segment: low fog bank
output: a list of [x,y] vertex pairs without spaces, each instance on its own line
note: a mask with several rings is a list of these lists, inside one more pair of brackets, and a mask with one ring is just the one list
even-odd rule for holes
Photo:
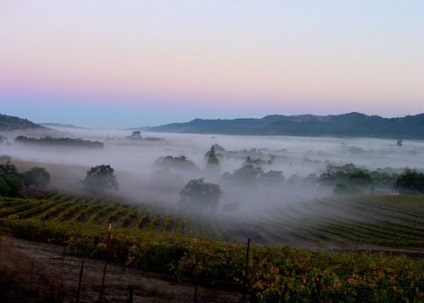
[[[400,173],[406,168],[421,170],[424,162],[424,141],[405,141],[402,146],[398,146],[396,140],[370,139],[286,137],[276,136],[271,137],[173,134],[144,133],[133,135],[131,131],[101,130],[77,130],[61,129],[55,132],[44,130],[42,134],[32,133],[19,133],[29,136],[45,136],[77,138],[103,142],[105,146],[101,149],[55,146],[42,146],[15,142],[16,133],[5,133],[0,148],[0,155],[7,155],[17,161],[28,161],[46,168],[52,175],[52,187],[61,190],[83,190],[79,181],[83,180],[88,170],[94,166],[106,164],[113,168],[119,187],[119,191],[111,191],[107,193],[139,205],[147,206],[171,212],[202,213],[209,217],[246,220],[253,219],[261,215],[265,216],[275,210],[287,209],[302,202],[329,197],[335,197],[334,188],[318,182],[317,178],[328,170],[328,166],[340,166],[352,164],[356,167],[370,170],[385,169]],[[180,193],[190,180],[203,179],[204,184],[217,184],[221,192],[214,207],[197,207],[189,202],[182,206]],[[213,145],[217,163],[212,163],[206,152],[210,151]]]

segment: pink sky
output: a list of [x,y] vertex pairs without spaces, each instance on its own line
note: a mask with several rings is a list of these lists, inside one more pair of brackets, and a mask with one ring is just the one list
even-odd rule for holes
[[[161,1],[92,2],[74,1],[65,4],[57,1],[4,1],[0,6],[0,103],[3,114],[24,115],[38,122],[54,122],[73,123],[102,127],[154,125],[200,118],[260,117],[269,114],[332,114],[354,111],[385,116],[400,116],[424,112],[424,86],[421,82],[424,77],[423,35],[424,21],[418,12],[424,10],[424,4],[416,1],[343,1],[321,1],[312,3],[308,1],[203,1],[182,1],[178,3]],[[119,110],[123,121],[111,123],[106,120]],[[97,108],[105,119],[84,114],[89,109]],[[54,112],[47,114],[46,109],[53,104]]]

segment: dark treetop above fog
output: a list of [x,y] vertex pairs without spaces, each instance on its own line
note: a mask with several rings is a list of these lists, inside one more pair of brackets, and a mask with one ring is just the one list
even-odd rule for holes
[[348,114],[323,116],[309,115],[283,116],[284,115],[270,115],[260,119],[247,118],[243,119],[221,120],[222,119],[208,120],[196,119],[186,123],[176,123],[155,127],[150,127],[148,131],[163,132],[211,134],[246,135],[281,135],[304,136],[332,136],[365,137],[415,139],[424,139],[424,113],[419,115],[396,118],[385,118],[378,116],[369,116],[359,113],[353,112]]
[[17,130],[26,129],[43,128],[42,126],[34,123],[26,119],[18,118],[20,117],[11,116],[0,114],[0,131],[6,131]]

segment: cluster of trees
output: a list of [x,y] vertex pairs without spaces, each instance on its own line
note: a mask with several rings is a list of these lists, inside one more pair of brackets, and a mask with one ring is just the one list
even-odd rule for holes
[[8,161],[4,164],[0,164],[0,196],[8,196],[15,197],[23,195],[26,189],[43,190],[50,184],[50,174],[43,168],[35,167],[30,170],[23,173],[20,173],[14,164]]
[[203,211],[204,210],[214,211],[219,203],[219,197],[221,196],[222,192],[219,185],[211,183],[206,183],[203,178],[199,179],[194,179],[189,181],[183,188],[180,192],[181,199],[180,200],[180,206],[186,209],[199,210]]
[[282,171],[275,171],[273,170],[266,172],[259,166],[246,163],[240,168],[235,170],[232,174],[227,172],[222,176],[222,180],[229,183],[233,185],[248,185],[250,186],[259,184],[266,185],[281,185],[284,180],[284,176]]
[[48,136],[44,137],[36,138],[23,136],[19,136],[15,138],[15,142],[23,143],[27,143],[43,145],[54,145],[74,147],[100,148],[104,148],[104,144],[102,142],[96,141],[84,140],[79,138],[73,139],[75,138],[57,138]]
[[85,179],[81,182],[85,189],[93,193],[99,193],[104,191],[113,189],[116,190],[118,189],[118,183],[114,174],[114,169],[109,165],[100,165],[89,168],[91,169],[87,171]]
[[[219,203],[219,198],[222,193],[219,185],[205,182],[203,177],[198,179],[190,179],[179,192],[180,196],[180,200],[179,204],[181,208],[197,211],[214,211]],[[180,189],[184,181],[183,177],[177,173],[185,173],[191,176],[200,174],[201,170],[193,161],[189,160],[185,155],[180,156],[167,156],[158,158],[154,164],[161,169],[152,174],[154,181],[151,187],[159,187],[163,189],[175,188],[178,185]],[[206,164],[204,172],[210,176],[220,176],[220,162],[218,157],[222,157],[222,154],[217,154],[215,147],[221,152],[225,150],[219,145],[213,145],[205,155],[205,160]]]
[[189,160],[186,156],[182,155],[180,156],[167,156],[158,158],[155,162],[155,165],[161,168],[169,168],[182,171],[194,172],[198,172],[200,170],[199,169],[193,161]]
[[400,193],[415,194],[420,194],[424,193],[424,174],[415,170],[407,169],[401,174],[389,169],[382,170],[380,169],[372,171],[363,168],[359,168],[352,164],[346,164],[348,165],[339,166],[329,165],[326,172],[320,175],[319,182],[324,185],[330,185],[335,186],[334,192],[338,194],[357,194],[372,193],[376,190],[387,191],[399,191]]
[[141,133],[141,131],[133,131],[131,135],[126,137],[126,139],[135,140],[141,140],[143,139]]
[[373,190],[374,182],[372,177],[369,171],[365,169],[358,168],[352,164],[341,166],[327,165],[327,171],[319,176],[319,181],[321,185],[335,186],[334,192],[338,194],[357,194],[364,193],[365,190],[369,192]]
[[[5,158],[5,161],[0,161],[0,196],[16,197],[33,195],[35,191],[42,191],[46,189],[52,181],[50,175],[45,168],[35,167],[22,173],[18,171],[17,167],[10,162],[10,157],[6,156],[2,156],[1,158]],[[89,168],[91,169],[87,171],[85,179],[81,182],[85,190],[94,193],[98,193],[113,189],[118,190],[118,183],[114,174],[114,169],[109,165],[99,165]]]
[[424,194],[424,173],[417,172],[416,170],[406,170],[406,171],[397,177],[396,184],[397,188],[399,188],[400,192],[406,194]]
[[[220,161],[226,151],[220,146],[213,145],[205,155],[205,172],[215,171],[219,176],[220,184],[225,184],[231,186],[237,185],[258,186],[279,186],[298,183],[327,187],[333,187],[334,193],[344,195],[374,193],[378,191],[383,193],[398,192],[412,194],[424,194],[424,174],[415,170],[406,170],[402,173],[391,169],[385,169],[369,170],[350,164],[340,166],[328,164],[326,171],[319,176],[312,174],[306,177],[292,176],[286,181],[282,171],[274,170],[265,171],[261,166],[272,164],[273,159],[252,158],[251,154],[262,155],[261,151],[255,149],[248,151],[246,159],[242,166],[231,173],[227,172],[222,175],[219,173]],[[208,205],[205,209],[215,209],[222,192],[218,184],[207,183],[202,179],[191,179],[180,192],[180,206],[193,208],[195,204],[200,205]],[[195,167],[200,171],[194,163],[185,156],[174,157],[168,156],[157,159],[156,164],[168,168],[174,168],[177,172],[180,168]]]
[[144,139],[140,131],[133,131],[131,135],[130,136],[126,136],[125,138],[130,140],[139,141],[145,140],[146,141],[160,141],[165,140],[157,137],[144,137]]
[[[184,155],[178,156],[171,156],[169,155],[164,157],[160,157],[156,160],[154,164],[161,169],[168,169],[173,170],[179,172],[193,173],[197,174],[201,172],[201,170],[194,162],[189,159]],[[219,158],[223,155],[215,150],[224,151],[222,147],[216,144],[215,143],[205,154],[205,160],[206,164],[205,171],[211,173],[220,173],[220,162]]]
[[[270,164],[272,160],[265,161],[260,158],[254,160],[249,154],[242,166],[231,173],[220,174],[220,161],[223,157],[224,149],[218,145],[214,145],[205,153],[205,173],[214,172],[222,183],[228,185],[246,185],[252,188],[257,185],[266,186],[281,186],[286,183],[302,181],[323,186],[333,186],[335,194],[361,194],[372,193],[376,190],[397,190],[402,193],[413,194],[424,194],[424,173],[413,170],[405,170],[402,174],[388,169],[370,171],[351,164],[340,166],[328,165],[326,171],[319,176],[313,175],[303,178],[293,176],[286,181],[282,171],[269,170],[265,172],[260,165]],[[180,189],[180,206],[184,208],[200,209],[213,211],[217,206],[222,192],[219,184],[205,182],[204,178],[198,178],[198,174],[201,170],[196,164],[185,156],[168,156],[158,158],[154,163],[161,168],[154,175],[154,186],[165,186],[173,190]],[[10,162],[8,157],[0,167],[0,195],[7,196],[20,196],[25,189],[45,189],[50,183],[50,174],[43,168],[35,167],[25,173],[19,173],[16,167]],[[90,168],[81,183],[86,190],[94,193],[98,193],[109,190],[117,190],[119,186],[113,168],[109,165],[99,165]],[[185,171],[195,173],[197,178],[192,178],[184,186],[184,178],[177,173]],[[67,142],[85,142],[85,140],[75,139],[62,139]],[[63,140],[47,137],[47,141]],[[32,139],[20,136],[18,140]]]

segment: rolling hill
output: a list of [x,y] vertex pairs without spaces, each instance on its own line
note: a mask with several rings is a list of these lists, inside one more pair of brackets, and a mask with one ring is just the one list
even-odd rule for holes
[[276,135],[299,136],[330,136],[353,137],[368,137],[402,139],[424,139],[424,113],[419,115],[394,118],[385,118],[378,116],[370,116],[359,113],[354,112],[346,114],[322,116],[310,115],[283,116],[285,115],[272,115],[266,116],[260,119],[240,119],[224,120],[220,119],[208,120],[197,119],[184,123],[175,123],[149,128],[149,131],[160,132],[211,134],[246,135]]
[[9,131],[27,129],[33,129],[44,128],[44,127],[26,119],[18,118],[20,117],[11,116],[0,114],[0,131]]

